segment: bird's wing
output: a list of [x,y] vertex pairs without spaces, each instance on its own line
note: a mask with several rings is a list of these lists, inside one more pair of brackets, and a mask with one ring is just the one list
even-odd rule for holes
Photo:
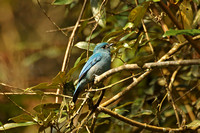
[[91,67],[95,65],[95,64],[101,60],[102,56],[102,54],[100,53],[96,53],[92,55],[84,66],[80,73],[78,82],[82,79],[85,74],[89,71]]

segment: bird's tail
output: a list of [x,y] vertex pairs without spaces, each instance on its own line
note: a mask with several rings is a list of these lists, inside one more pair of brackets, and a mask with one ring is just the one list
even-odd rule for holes
[[81,91],[77,88],[79,87],[77,87],[73,95],[73,97],[72,101],[75,103],[77,99],[80,92]]
[[75,103],[77,99],[79,94],[86,84],[87,84],[85,80],[81,80],[78,84],[75,91],[73,95],[73,97],[72,101]]

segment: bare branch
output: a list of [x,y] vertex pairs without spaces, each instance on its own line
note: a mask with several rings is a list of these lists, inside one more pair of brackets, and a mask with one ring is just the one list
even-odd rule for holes
[[130,90],[140,82],[149,74],[151,74],[149,73],[153,70],[149,70],[147,71],[140,76],[136,79],[135,79],[133,83],[132,83],[125,89],[114,96],[110,99],[100,105],[100,106],[105,107],[103,106],[107,106],[114,102],[120,98],[126,93]]
[[115,73],[119,72],[123,70],[131,70],[146,69],[155,68],[162,67],[177,66],[192,65],[200,65],[200,59],[192,59],[194,60],[190,60],[174,61],[170,61],[160,62],[146,63],[141,67],[140,67],[136,64],[129,64],[123,65],[119,67],[111,69],[108,71],[95,78],[95,82],[94,82],[95,84],[99,82],[105,78]]
[[97,108],[98,110],[98,111],[108,114],[113,117],[122,121],[130,125],[139,127],[144,128],[151,131],[162,132],[179,132],[189,130],[186,128],[181,128],[183,127],[177,128],[171,128],[159,127],[151,125],[149,125],[145,123],[141,123],[131,119],[125,117],[104,107],[101,106]]

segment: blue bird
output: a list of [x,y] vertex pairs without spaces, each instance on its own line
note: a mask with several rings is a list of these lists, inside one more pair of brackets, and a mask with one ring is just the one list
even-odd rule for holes
[[95,76],[98,75],[99,75],[110,69],[111,61],[110,50],[110,46],[113,44],[109,44],[104,42],[102,43],[100,43],[95,47],[92,55],[86,63],[82,69],[80,73],[77,86],[73,95],[73,100],[71,100],[75,103],[77,99],[79,94],[81,91],[85,86],[87,84],[94,81]]

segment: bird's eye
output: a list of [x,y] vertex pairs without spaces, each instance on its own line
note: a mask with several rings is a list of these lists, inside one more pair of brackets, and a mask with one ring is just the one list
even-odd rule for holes
[[106,45],[105,45],[101,48],[105,49],[106,47]]

